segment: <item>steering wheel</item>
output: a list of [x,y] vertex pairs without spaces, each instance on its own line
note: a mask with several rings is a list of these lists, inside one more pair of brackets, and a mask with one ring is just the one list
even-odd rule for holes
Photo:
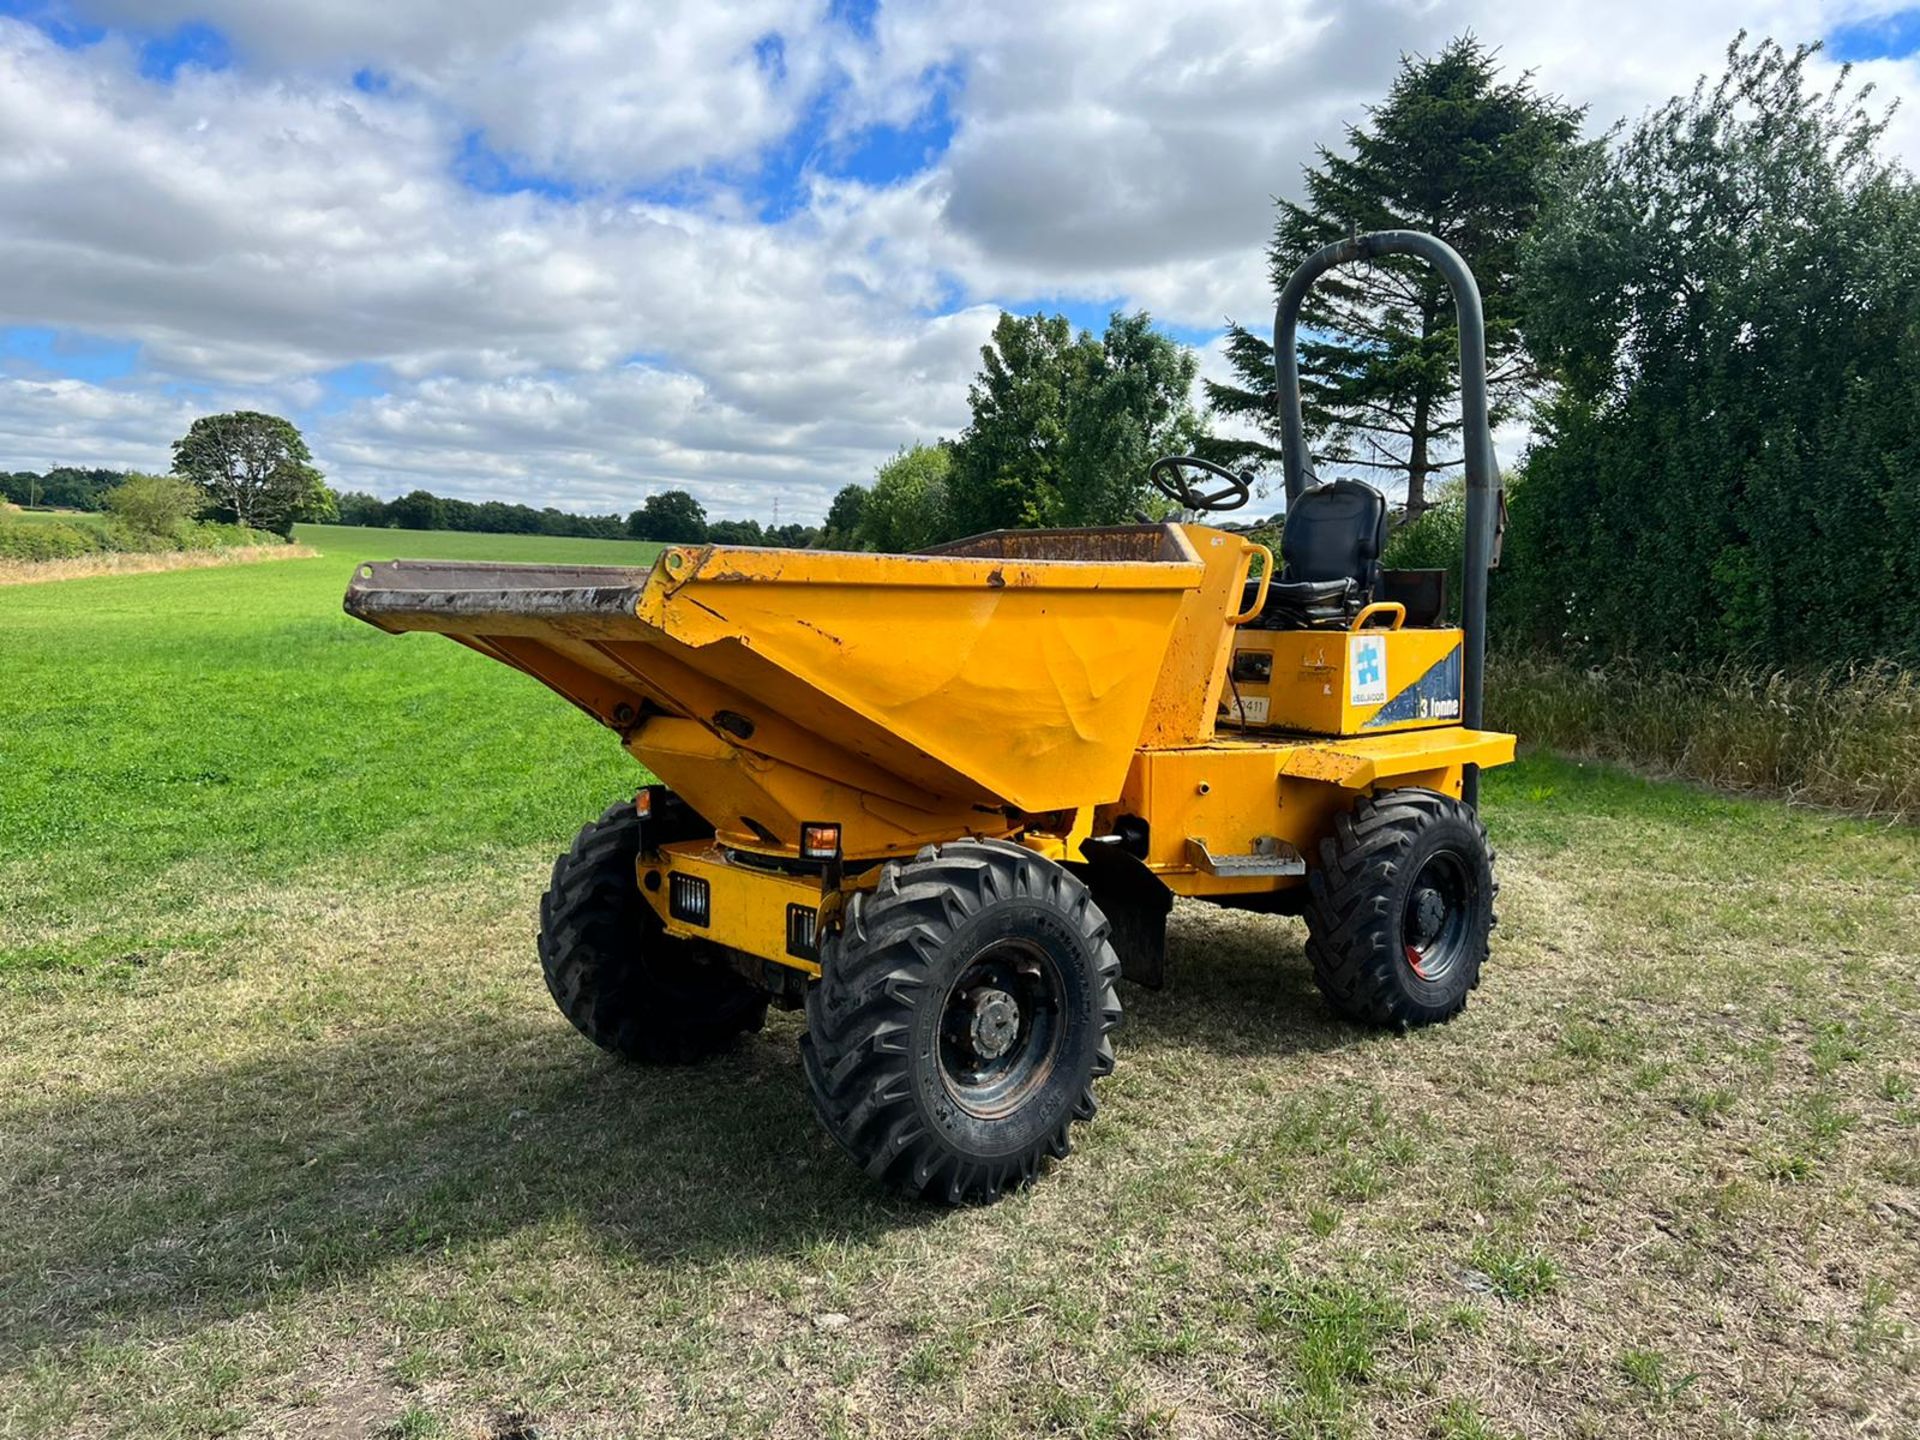
[[[1244,506],[1251,497],[1252,472],[1236,473],[1222,466],[1195,456],[1167,456],[1154,462],[1148,472],[1149,483],[1162,494],[1186,510],[1200,512],[1233,510]],[[1182,471],[1189,470],[1203,471],[1226,482],[1222,488],[1204,492]]]

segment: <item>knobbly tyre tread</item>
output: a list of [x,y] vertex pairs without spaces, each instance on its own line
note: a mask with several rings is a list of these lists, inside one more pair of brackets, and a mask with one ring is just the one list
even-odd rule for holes
[[[670,937],[638,889],[635,868],[642,825],[631,801],[616,803],[579,832],[569,850],[555,861],[549,888],[541,902],[538,950],[547,986],[560,1010],[582,1034],[604,1049],[633,1061],[658,1064],[689,1063],[727,1049],[739,1034],[762,1028],[768,1000],[739,976],[701,955],[702,942]],[[662,839],[690,838],[698,830],[683,824],[689,835],[663,834]],[[647,822],[650,833],[660,821]]]
[[[833,1139],[875,1179],[913,1195],[956,1204],[989,1202],[1036,1179],[1046,1158],[1063,1159],[1071,1152],[1070,1126],[1093,1119],[1098,1107],[1092,1084],[1114,1068],[1111,1032],[1120,1023],[1119,960],[1108,940],[1108,922],[1078,878],[1026,848],[1004,841],[968,840],[924,847],[911,861],[887,863],[875,888],[849,897],[841,927],[823,942],[821,979],[809,987],[801,1054],[817,1114]],[[1045,1090],[1068,1084],[1074,1091],[1055,1124],[1019,1153],[991,1158],[967,1156],[954,1150],[922,1113],[913,1091],[909,1037],[919,1006],[942,1004],[952,976],[937,969],[944,945],[967,923],[996,902],[1038,899],[1079,932],[1091,957],[1088,989],[1094,1014],[1093,1043],[1077,1076],[1067,1056]]]
[[[1362,797],[1351,812],[1336,817],[1333,834],[1320,841],[1319,864],[1309,872],[1305,915],[1308,931],[1306,950],[1317,985],[1333,1009],[1350,1020],[1402,1029],[1443,1022],[1464,1009],[1469,990],[1477,988],[1488,951],[1488,934],[1497,923],[1495,858],[1479,816],[1461,801],[1430,790],[1408,788]],[[1406,963],[1398,913],[1389,914],[1391,890],[1404,858],[1435,826],[1465,821],[1486,858],[1488,924],[1475,938],[1463,982],[1440,1006],[1422,1005],[1409,995],[1400,975]]]

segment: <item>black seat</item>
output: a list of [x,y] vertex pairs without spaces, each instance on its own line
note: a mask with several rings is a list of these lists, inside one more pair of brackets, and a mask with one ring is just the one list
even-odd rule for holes
[[1271,586],[1257,627],[1270,629],[1345,628],[1366,604],[1370,603],[1380,586],[1380,557],[1385,545],[1387,508],[1384,496],[1371,486],[1355,480],[1337,479],[1304,491],[1289,509],[1282,532],[1282,570]]

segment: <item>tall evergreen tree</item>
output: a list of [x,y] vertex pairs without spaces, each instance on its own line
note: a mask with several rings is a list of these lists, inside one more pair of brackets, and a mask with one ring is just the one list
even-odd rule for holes
[[[1526,391],[1533,374],[1519,340],[1512,283],[1521,242],[1540,207],[1545,176],[1574,146],[1583,111],[1534,90],[1529,76],[1502,82],[1495,54],[1470,35],[1454,40],[1434,58],[1406,56],[1386,100],[1347,132],[1347,154],[1323,146],[1305,172],[1304,203],[1282,199],[1269,258],[1275,293],[1300,261],[1327,244],[1361,231],[1410,227],[1437,235],[1463,254],[1480,283],[1486,310],[1490,393],[1496,423]],[[1440,279],[1421,261],[1395,257],[1336,271],[1315,284],[1302,316],[1302,401],[1308,433],[1326,463],[1360,469],[1385,490],[1404,484],[1408,520],[1424,512],[1433,479],[1459,463],[1459,413],[1453,401],[1458,344],[1451,299]],[[1237,462],[1278,460],[1270,343],[1233,324],[1227,351],[1239,384],[1207,383],[1215,412],[1253,418],[1271,443],[1214,441],[1213,457]]]

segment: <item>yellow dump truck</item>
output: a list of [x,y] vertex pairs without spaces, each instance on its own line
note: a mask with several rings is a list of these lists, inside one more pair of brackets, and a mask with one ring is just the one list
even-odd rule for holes
[[[1342,1016],[1409,1028],[1450,1018],[1478,980],[1494,918],[1492,856],[1474,804],[1477,769],[1511,759],[1514,737],[1479,729],[1485,595],[1496,509],[1477,292],[1457,255],[1429,236],[1387,231],[1329,248],[1283,290],[1276,325],[1288,509],[1280,552],[1197,517],[1246,503],[1249,479],[1188,456],[1158,461],[1148,478],[1180,508],[1180,520],[1096,529],[994,532],[914,555],[672,546],[648,569],[396,561],[358,567],[345,608],[386,631],[436,631],[532,676],[601,721],[657,780],[588,825],[557,864],[541,910],[540,959],[557,1005],[590,1040],[639,1062],[690,1061],[723,1049],[775,1006],[805,1010],[804,1070],[824,1127],[873,1176],[951,1202],[990,1200],[1068,1152],[1070,1126],[1094,1115],[1094,1081],[1112,1068],[1120,977],[1160,984],[1173,896],[1304,915],[1315,979]],[[1299,303],[1315,277],[1337,263],[1386,252],[1425,255],[1448,277],[1461,318],[1468,499],[1463,626],[1446,623],[1440,572],[1382,572],[1386,501],[1354,480],[1309,485],[1293,359]]]

